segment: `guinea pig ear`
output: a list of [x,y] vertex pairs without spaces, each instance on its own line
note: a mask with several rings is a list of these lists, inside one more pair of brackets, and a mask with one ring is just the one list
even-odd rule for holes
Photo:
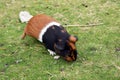
[[69,41],[75,43],[77,40],[78,42],[78,37],[76,36],[72,36],[72,34],[69,38]]
[[59,45],[58,43],[53,46],[58,50],[64,50],[64,45],[60,44]]

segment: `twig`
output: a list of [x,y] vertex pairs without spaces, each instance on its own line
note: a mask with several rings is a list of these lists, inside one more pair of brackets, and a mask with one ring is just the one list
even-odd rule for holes
[[102,25],[104,23],[100,23],[98,24],[94,24],[82,25],[63,25],[66,27],[71,27],[75,26],[80,27],[89,27]]
[[114,64],[115,67],[119,70],[120,70],[120,66],[118,66]]

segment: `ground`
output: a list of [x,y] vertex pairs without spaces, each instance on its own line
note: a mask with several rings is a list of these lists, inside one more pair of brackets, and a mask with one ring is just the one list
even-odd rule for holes
[[[1,0],[0,3],[0,79],[3,80],[119,80],[120,78],[120,1],[118,0],[58,0],[60,1],[54,0],[31,0],[33,1],[27,0]],[[60,59],[56,60],[51,56],[50,56],[48,52],[45,48],[40,42],[33,38],[28,36],[24,39],[26,40],[21,40],[21,36],[26,23],[22,23],[19,21],[19,17],[18,15],[20,11],[25,11],[23,10],[29,11],[32,15],[41,14],[45,14],[49,15],[53,17],[66,27],[67,28],[66,29],[70,34],[78,36],[79,40],[76,44],[78,52],[78,59],[74,62],[68,62],[60,58]],[[68,25],[74,25],[67,27],[65,26]],[[90,26],[91,24],[95,24],[94,26]],[[77,26],[77,25],[81,25],[82,26]]]

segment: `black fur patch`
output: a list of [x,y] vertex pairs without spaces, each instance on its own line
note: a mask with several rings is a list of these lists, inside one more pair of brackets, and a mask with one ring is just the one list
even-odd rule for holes
[[[43,36],[43,43],[45,44],[46,48],[51,50],[54,51],[55,51],[54,46],[56,44],[61,45],[63,48],[65,45],[66,41],[69,37],[70,36],[65,29],[61,26],[58,26],[54,25],[49,28],[47,30]],[[64,31],[64,32],[63,33],[63,31]]]

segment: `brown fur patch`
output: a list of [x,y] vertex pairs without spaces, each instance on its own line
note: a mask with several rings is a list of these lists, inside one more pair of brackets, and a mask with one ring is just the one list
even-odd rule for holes
[[[33,37],[37,39],[39,38],[39,34],[44,27],[49,23],[53,21],[57,21],[52,18],[44,14],[38,14],[40,15],[33,16],[27,24],[27,25],[24,30],[24,32],[25,34]],[[23,36],[23,38],[24,38],[24,37]]]
[[69,40],[74,43],[78,40],[73,36],[70,36],[69,39]]
[[73,49],[71,50],[75,50],[76,48],[74,43],[70,42],[68,42],[69,46]]
[[75,57],[73,52],[72,55],[72,59],[75,60]]
[[73,61],[74,60],[70,57],[66,57],[65,60],[69,61]]
[[54,25],[53,27],[52,25],[52,29],[55,29]]
[[58,39],[59,42],[63,41],[61,40],[63,39]]
[[61,30],[62,34],[63,33],[67,32],[65,30]]

